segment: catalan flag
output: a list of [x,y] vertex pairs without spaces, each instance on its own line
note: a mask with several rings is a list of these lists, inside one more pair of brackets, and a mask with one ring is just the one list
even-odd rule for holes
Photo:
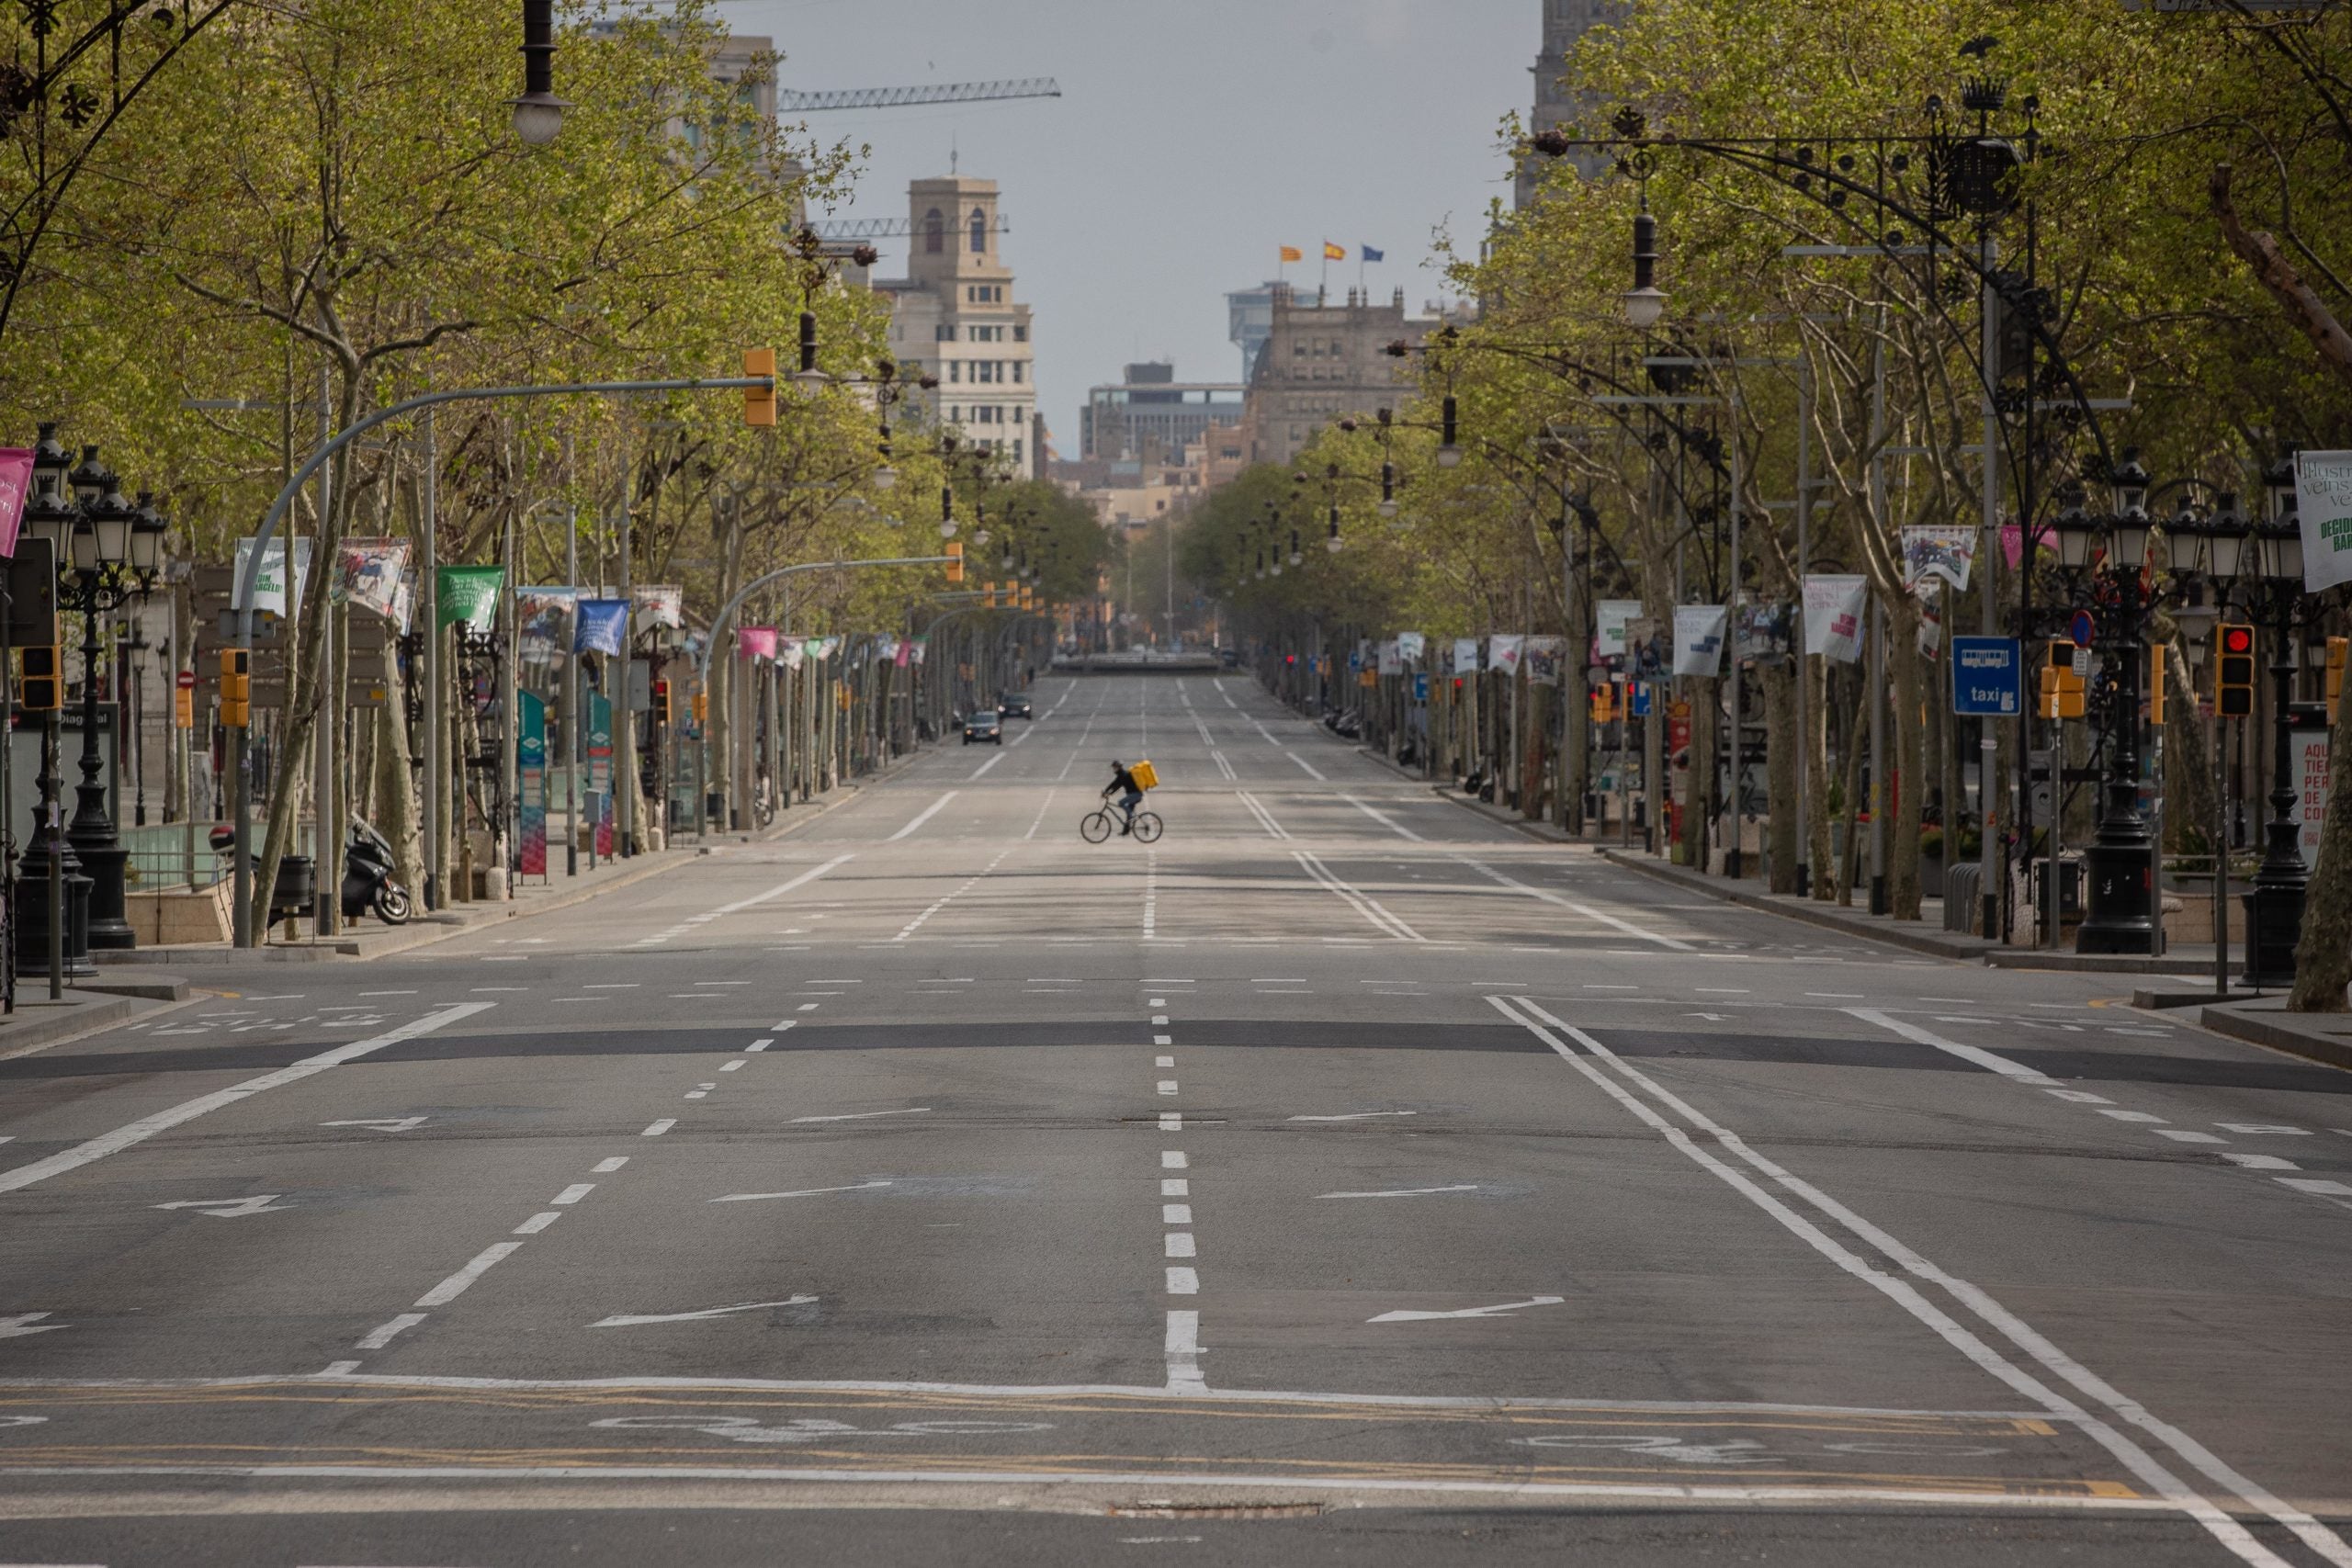
[[1279,249],[1279,257],[1281,262],[1287,263],[1303,261],[1303,251],[1299,248],[1283,244]]
[[1324,259],[1331,261],[1345,261],[1347,254],[1345,247],[1332,243],[1327,240],[1323,243],[1322,251]]

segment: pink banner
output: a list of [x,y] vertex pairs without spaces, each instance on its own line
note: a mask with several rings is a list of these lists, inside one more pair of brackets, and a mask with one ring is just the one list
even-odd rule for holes
[[777,650],[777,631],[772,627],[741,627],[737,631],[737,651],[739,659],[764,659],[774,662]]
[[30,449],[0,448],[0,557],[12,558],[17,539],[23,510],[29,490],[34,455]]
[[[2013,570],[2018,566],[2021,553],[2021,531],[2017,524],[2003,525],[2000,531],[2002,550],[2007,566]],[[2036,548],[2051,547],[2053,543],[2051,525],[2044,524],[2036,530]]]
[[904,639],[899,643],[895,656],[896,664],[902,669],[911,665],[915,648],[911,639]]

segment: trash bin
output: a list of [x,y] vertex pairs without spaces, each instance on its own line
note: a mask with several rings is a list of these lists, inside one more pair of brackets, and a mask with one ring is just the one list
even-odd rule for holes
[[306,856],[286,855],[279,860],[271,897],[271,921],[292,919],[309,919],[316,912],[316,871],[314,859]]

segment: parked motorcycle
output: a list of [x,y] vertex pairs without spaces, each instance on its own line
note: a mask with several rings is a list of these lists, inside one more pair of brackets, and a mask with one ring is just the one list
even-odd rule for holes
[[387,925],[399,925],[410,919],[413,908],[410,893],[392,878],[393,852],[389,841],[363,819],[354,818],[345,841],[341,901],[344,917],[350,920],[369,908]]

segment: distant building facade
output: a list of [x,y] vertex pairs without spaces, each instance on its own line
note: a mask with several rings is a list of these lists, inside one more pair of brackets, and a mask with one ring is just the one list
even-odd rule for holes
[[[1630,9],[1630,0],[1541,0],[1543,38],[1533,73],[1535,86],[1530,129],[1533,133],[1552,130],[1575,119],[1590,106],[1589,96],[1575,89],[1566,79],[1573,51],[1593,27],[1621,22]],[[1515,176],[1515,207],[1524,209],[1536,198],[1542,159],[1522,162]],[[1607,164],[1602,155],[1581,151],[1570,158],[1587,180],[1596,177]]]
[[1241,416],[1244,388],[1240,383],[1179,383],[1170,363],[1148,362],[1125,366],[1122,383],[1092,387],[1080,415],[1080,458],[1178,457],[1213,425],[1237,423]]
[[1401,288],[1386,304],[1373,304],[1367,291],[1348,289],[1344,304],[1327,304],[1319,294],[1295,295],[1287,284],[1272,285],[1269,331],[1247,391],[1240,437],[1246,462],[1288,463],[1323,425],[1351,415],[1368,416],[1380,407],[1394,407],[1412,390],[1419,367],[1409,359],[1392,357],[1385,350],[1395,341],[1417,347],[1446,322],[1441,314],[1408,317]]
[[933,375],[940,385],[923,395],[939,423],[966,441],[1005,455],[1017,476],[1034,478],[1043,470],[1042,427],[1037,419],[1030,307],[1013,299],[1013,274],[1001,255],[997,183],[961,175],[911,181],[909,189],[910,228],[908,276],[876,280],[873,287],[892,303],[889,349],[909,375]]

